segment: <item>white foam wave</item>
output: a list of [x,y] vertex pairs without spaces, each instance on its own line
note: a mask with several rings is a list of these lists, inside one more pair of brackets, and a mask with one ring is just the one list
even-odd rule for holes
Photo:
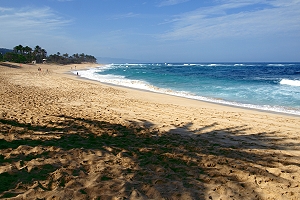
[[285,85],[296,86],[300,86],[300,80],[296,80],[282,79],[280,82],[280,84]]
[[[101,75],[97,73],[101,70],[105,70],[101,67],[82,71],[73,71],[74,75],[75,74],[79,73],[79,76],[89,79],[94,80],[105,83],[122,86],[150,91],[160,93],[176,96],[192,99],[215,103],[223,104],[233,106],[248,108],[283,113],[296,115],[300,115],[300,109],[292,109],[284,107],[276,106],[264,105],[260,105],[246,104],[235,102],[228,101],[221,99],[210,98],[197,95],[191,93],[186,91],[175,91],[170,89],[164,88],[159,88],[144,81],[127,79],[123,76],[111,75]],[[294,85],[300,86],[300,81],[290,80],[283,79],[280,83],[283,84],[287,82]],[[111,67],[110,65],[106,67]]]
[[245,66],[245,64],[234,64],[234,66]]
[[[114,64],[106,65],[111,68],[125,67],[136,66],[145,67],[149,65],[156,66],[166,66],[170,67],[185,66],[210,67],[222,67],[226,66],[230,67],[232,66],[239,67],[252,66],[256,66],[258,65],[243,63],[210,63],[151,63],[147,64],[143,63],[138,64],[138,63],[125,63],[121,64]],[[279,64],[269,64],[269,66],[276,66]]]
[[285,66],[293,66],[296,64],[292,63],[282,63],[284,64],[280,63],[274,63],[266,65],[269,66],[276,66],[280,67]]
[[300,116],[300,109],[291,108],[279,106],[262,105],[246,104],[236,102],[232,102],[223,100],[213,99],[201,98],[197,98],[197,99],[210,102],[222,104],[233,106],[253,109],[266,111],[271,112],[283,113],[287,114],[298,115]]
[[221,64],[209,64],[206,66],[216,67],[217,66],[221,66]]
[[223,63],[219,63],[217,64],[209,64],[203,65],[201,66],[215,67],[224,67],[239,66],[246,66],[243,64],[235,64]]
[[284,64],[269,64],[266,66],[284,66]]
[[192,99],[204,101],[208,102],[215,103],[232,106],[241,107],[251,109],[262,110],[264,111],[282,113],[296,115],[300,115],[300,109],[291,108],[279,106],[261,105],[247,104],[236,102],[227,101],[222,99],[218,99],[200,96],[191,94],[191,93],[183,91],[179,92],[177,91],[167,90],[163,92],[162,90],[158,90],[155,92],[160,92],[171,95],[176,96]]

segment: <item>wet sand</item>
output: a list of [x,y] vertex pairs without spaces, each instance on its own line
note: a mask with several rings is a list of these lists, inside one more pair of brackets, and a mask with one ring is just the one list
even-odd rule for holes
[[[79,78],[75,75],[68,73],[75,65],[62,66],[58,65],[22,65],[10,63],[0,64],[0,197],[12,199],[224,199],[300,199],[300,117],[277,114],[225,106],[193,100],[103,84]],[[97,66],[89,64],[76,65],[77,70]],[[39,66],[43,71],[37,71]]]

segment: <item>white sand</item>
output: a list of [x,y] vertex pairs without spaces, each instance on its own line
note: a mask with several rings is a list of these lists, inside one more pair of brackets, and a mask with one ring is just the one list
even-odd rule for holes
[[[38,198],[55,199],[224,199],[300,199],[300,117],[276,114],[225,106],[160,94],[107,85],[79,78],[66,72],[75,66],[42,65],[16,65],[12,67],[0,66],[0,196],[15,199],[34,199]],[[75,65],[77,70],[92,66],[90,64]],[[36,70],[41,66],[42,72]]]

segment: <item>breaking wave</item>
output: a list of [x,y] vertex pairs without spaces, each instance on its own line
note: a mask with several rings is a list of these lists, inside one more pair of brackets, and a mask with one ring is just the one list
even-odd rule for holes
[[300,80],[296,80],[282,79],[280,82],[280,84],[285,85],[296,86],[300,86]]

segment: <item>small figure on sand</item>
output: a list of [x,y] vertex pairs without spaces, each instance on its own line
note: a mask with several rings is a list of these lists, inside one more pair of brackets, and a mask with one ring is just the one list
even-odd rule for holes
[[39,66],[38,71],[41,71],[41,68]]
[[77,77],[79,75],[77,71]]

